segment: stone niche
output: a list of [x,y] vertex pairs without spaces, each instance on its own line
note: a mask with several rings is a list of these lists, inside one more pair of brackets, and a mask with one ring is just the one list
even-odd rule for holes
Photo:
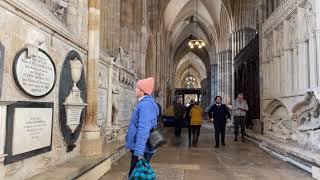
[[264,132],[266,135],[276,139],[284,141],[291,140],[291,136],[293,132],[293,121],[288,114],[288,109],[280,100],[274,99],[276,100],[271,101],[265,111],[263,120],[264,124]]
[[[84,70],[87,70],[87,48],[85,43],[83,43],[83,39],[79,38],[72,33],[63,25],[59,22],[53,14],[32,1],[0,1],[0,35],[1,43],[4,48],[0,48],[1,53],[0,60],[4,71],[0,70],[2,80],[0,104],[9,104],[8,106],[4,105],[0,108],[1,113],[0,123],[1,135],[3,135],[0,139],[0,156],[17,156],[7,160],[11,164],[0,164],[0,179],[26,179],[34,175],[44,171],[50,167],[58,165],[67,161],[79,154],[79,139],[73,142],[76,146],[71,153],[66,152],[68,146],[60,129],[61,124],[59,117],[59,99],[60,83],[60,75],[62,71],[64,61],[70,51],[75,50],[77,51],[83,64]],[[51,79],[48,87],[37,89],[30,88],[32,84],[24,84],[24,79],[18,80],[22,86],[20,88],[14,78],[13,69],[15,58],[18,52],[25,48],[30,48],[27,53],[31,52],[32,59],[42,63],[41,58],[36,58],[32,55],[42,55],[46,54],[51,58],[43,57],[45,61],[55,66],[56,72],[55,80]],[[17,145],[11,146],[8,142],[18,142],[22,140],[16,137],[25,137],[24,132],[19,132],[19,128],[22,129],[21,124],[13,124],[18,121],[30,124],[39,123],[38,126],[47,128],[45,133],[40,129],[36,133],[41,133],[40,142],[37,146],[30,147],[29,144],[20,144],[23,148]],[[13,118],[21,118],[11,124],[6,123],[11,113],[10,111],[19,108],[18,116]],[[19,155],[31,152],[33,153],[23,157]],[[38,136],[31,136],[30,142],[34,140]],[[19,103],[25,103],[24,107],[28,108],[21,108]],[[3,139],[8,140],[4,143],[7,148],[5,150],[3,144]],[[39,149],[41,149],[41,153],[34,153]],[[52,70],[46,74],[54,74]],[[37,112],[35,115],[27,112]],[[10,145],[13,149],[10,155]],[[51,119],[41,116],[44,114]],[[22,90],[26,90],[30,94],[27,94]],[[23,64],[26,69],[28,64]],[[25,50],[21,55],[25,56]],[[51,67],[41,66],[47,69]],[[10,126],[14,128],[18,131],[14,131]],[[30,6],[26,5],[25,3],[30,3]],[[42,69],[43,74],[46,71]],[[40,86],[37,83],[33,85]],[[6,108],[9,113],[6,114]],[[6,127],[3,132],[3,126]],[[71,90],[66,88],[68,92]],[[42,84],[43,82],[37,82]]]
[[320,150],[320,106],[319,101],[316,97],[313,92],[307,92],[306,95],[298,100],[294,100],[295,103],[281,99],[275,99],[268,103],[267,107],[264,112],[263,116],[264,128],[264,134],[272,138],[279,140],[283,142],[296,142],[300,146],[309,149]]

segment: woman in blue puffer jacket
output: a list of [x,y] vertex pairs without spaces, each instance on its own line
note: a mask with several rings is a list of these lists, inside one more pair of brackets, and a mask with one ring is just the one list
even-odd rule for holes
[[157,126],[157,119],[159,112],[158,106],[154,99],[151,95],[153,91],[154,82],[154,78],[150,77],[150,78],[140,80],[137,82],[137,86],[135,90],[136,95],[139,99],[139,100],[133,113],[131,119],[128,131],[126,136],[125,147],[130,150],[132,154],[131,165],[129,175],[130,176],[138,161],[143,158],[149,163],[155,151],[148,146],[147,141],[149,137],[151,129]]

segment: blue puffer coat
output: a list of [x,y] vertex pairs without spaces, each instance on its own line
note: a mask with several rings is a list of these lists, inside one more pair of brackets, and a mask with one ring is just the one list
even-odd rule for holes
[[149,137],[150,131],[152,128],[157,126],[157,119],[159,112],[158,106],[157,106],[156,102],[152,96],[144,96],[138,103],[135,110],[132,114],[132,115],[128,131],[126,136],[125,147],[130,150],[134,151],[134,155],[137,156],[143,156],[145,152],[152,153],[154,153],[154,150],[150,148],[147,144],[147,141]]

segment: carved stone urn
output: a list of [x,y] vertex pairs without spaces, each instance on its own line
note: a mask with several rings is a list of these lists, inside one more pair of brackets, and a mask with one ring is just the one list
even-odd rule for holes
[[74,132],[80,123],[81,112],[87,104],[83,102],[83,100],[81,97],[81,92],[77,86],[76,84],[77,84],[81,77],[83,65],[82,65],[81,61],[76,58],[72,60],[70,60],[71,73],[73,85],[72,90],[71,88],[70,93],[66,98],[65,102],[63,103],[65,107],[67,120],[66,124],[71,130],[73,134]]

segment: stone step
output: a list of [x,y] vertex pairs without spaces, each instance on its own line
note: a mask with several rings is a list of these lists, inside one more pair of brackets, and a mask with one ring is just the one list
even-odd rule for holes
[[260,134],[256,134],[249,131],[247,131],[247,135],[249,139],[250,140],[260,147],[261,146],[262,146],[275,152],[285,157],[291,158],[292,159],[297,162],[305,165],[311,169],[313,178],[318,179],[320,179],[320,155],[318,151],[315,151],[301,147],[300,147],[294,142],[284,142],[276,140]]
[[101,155],[88,157],[82,156],[78,156],[60,165],[53,167],[48,170],[44,172],[29,178],[31,180],[45,180],[49,179],[52,180],[73,179],[77,179],[81,180],[88,179],[93,180],[98,179],[110,170],[112,164],[125,154],[127,151],[124,147],[123,143],[117,142],[111,143],[105,143],[104,151]]

